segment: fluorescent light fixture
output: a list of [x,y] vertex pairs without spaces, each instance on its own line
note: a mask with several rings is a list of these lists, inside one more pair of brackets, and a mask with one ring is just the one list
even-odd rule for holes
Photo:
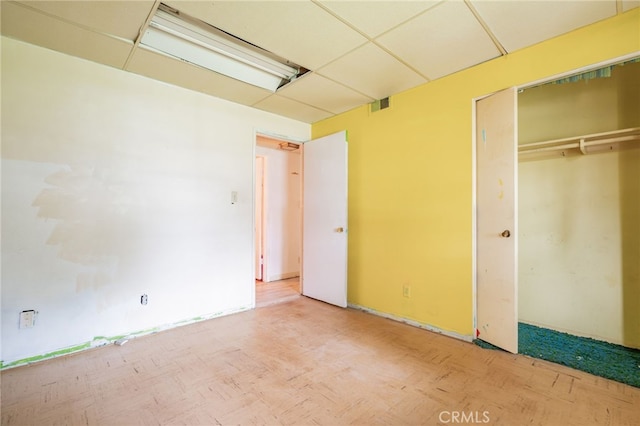
[[282,60],[269,52],[231,35],[215,27],[185,15],[161,3],[152,19],[139,44],[150,49],[230,77],[274,92],[280,87],[296,78],[307,70],[289,62]]

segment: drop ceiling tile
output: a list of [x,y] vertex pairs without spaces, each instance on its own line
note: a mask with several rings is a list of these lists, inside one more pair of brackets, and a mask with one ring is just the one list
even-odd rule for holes
[[640,0],[623,0],[622,3],[622,11],[625,12],[634,8],[639,7],[640,7]]
[[319,2],[324,6],[353,26],[357,28],[368,36],[373,38],[405,21],[442,1],[443,0],[391,1],[351,1],[329,0],[320,0]]
[[616,11],[616,0],[596,1],[556,1],[550,2],[536,1],[514,2],[503,1],[497,2],[472,0],[472,4],[497,38],[507,51],[511,52],[543,41],[571,31],[578,28],[615,15]]
[[313,73],[306,75],[284,87],[278,91],[279,95],[337,114],[341,113],[356,107],[373,101],[373,99],[360,94],[346,87],[332,81],[326,78]]
[[294,100],[283,97],[277,94],[274,94],[252,106],[254,107],[269,112],[308,123],[313,123],[329,117],[333,115],[332,113],[315,108],[301,103]]
[[397,54],[401,59],[412,66],[429,79],[435,79],[469,67],[496,57],[500,55],[499,51],[478,21],[467,6],[462,2],[455,1],[441,3],[424,13],[376,39],[378,43]]
[[373,43],[368,43],[320,69],[317,73],[339,82],[371,97],[379,99],[395,94],[427,82],[427,80],[418,74]]
[[149,0],[139,1],[21,1],[21,3],[51,15],[80,25],[91,30],[124,38],[134,42],[141,28],[153,7],[155,1]]
[[222,1],[218,2],[168,1],[170,6],[207,22],[237,37],[241,38],[309,69],[314,70],[339,57],[358,46],[367,42],[365,38],[316,4],[309,1]]
[[272,93],[267,90],[253,86],[208,70],[140,47],[135,52],[126,70],[171,84],[207,94],[241,104],[250,105],[267,97]]
[[16,3],[4,1],[0,1],[0,5],[2,12],[2,21],[1,30],[3,35],[71,55],[119,68],[123,67],[132,48],[133,43],[99,34],[61,21]]

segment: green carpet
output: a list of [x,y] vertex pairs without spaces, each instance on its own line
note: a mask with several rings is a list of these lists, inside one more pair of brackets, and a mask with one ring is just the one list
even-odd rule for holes
[[[518,323],[518,352],[522,354],[556,363],[640,388],[640,350],[633,349],[589,338],[580,337],[569,334],[522,323]],[[499,349],[488,343],[477,339],[473,342],[482,347],[493,349]]]

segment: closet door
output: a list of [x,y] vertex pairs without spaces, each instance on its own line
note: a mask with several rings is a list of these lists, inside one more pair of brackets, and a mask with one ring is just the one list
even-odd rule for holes
[[494,345],[513,353],[518,352],[517,247],[517,145],[517,91],[512,88],[497,93],[476,102],[477,217],[476,239],[477,247],[476,267],[477,291],[477,337]]

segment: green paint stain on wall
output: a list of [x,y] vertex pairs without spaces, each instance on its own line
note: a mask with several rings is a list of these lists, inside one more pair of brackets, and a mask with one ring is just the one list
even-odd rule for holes
[[200,316],[166,325],[161,327],[155,327],[130,333],[123,335],[118,335],[109,337],[105,336],[95,336],[91,341],[78,345],[58,350],[44,354],[17,360],[9,363],[5,363],[0,359],[0,370],[29,364],[35,362],[70,354],[95,347],[102,346],[113,343],[118,340],[127,338],[138,337],[164,330],[166,330],[177,327],[222,316],[226,314],[235,313],[250,309],[252,307],[242,307],[231,312],[217,312],[213,314],[205,316]]
[[44,354],[26,358],[19,360],[6,364],[4,362],[0,362],[0,369],[2,369],[20,365],[23,365],[46,359],[53,358],[58,356],[65,355],[87,349],[91,347],[91,343],[88,342],[83,344],[67,348],[62,349]]

